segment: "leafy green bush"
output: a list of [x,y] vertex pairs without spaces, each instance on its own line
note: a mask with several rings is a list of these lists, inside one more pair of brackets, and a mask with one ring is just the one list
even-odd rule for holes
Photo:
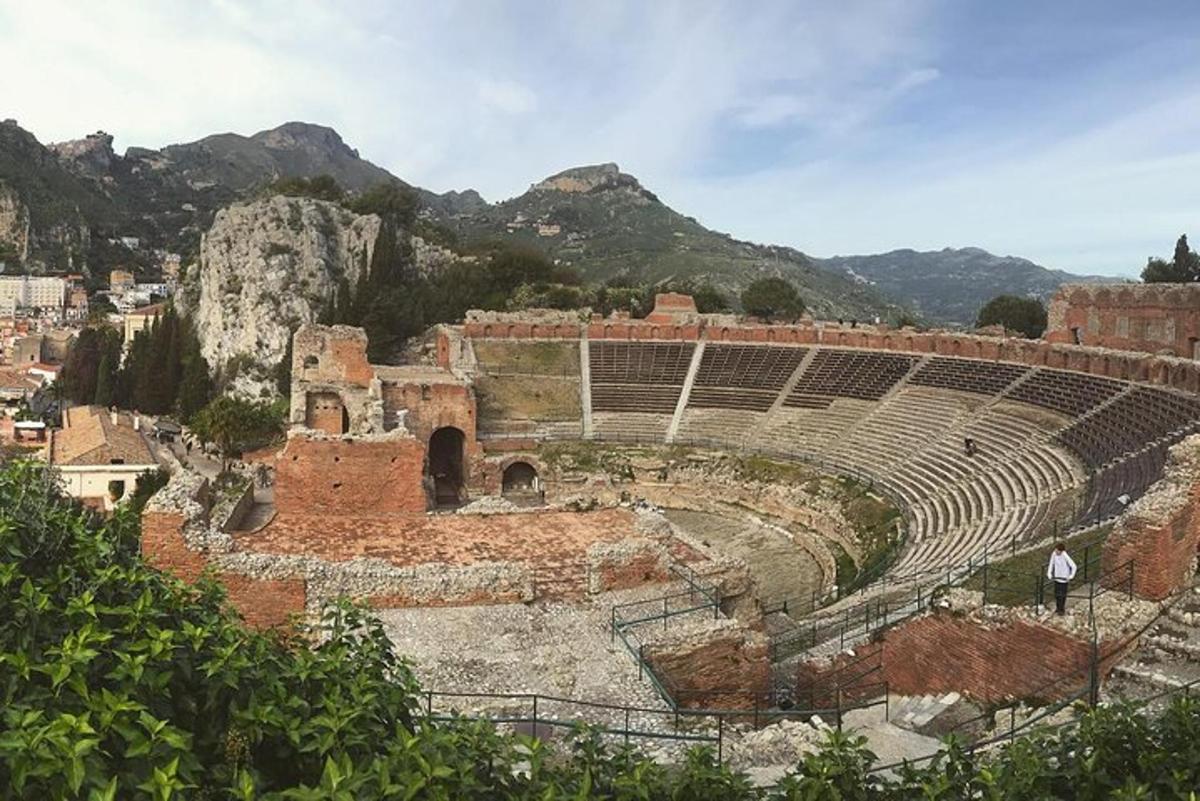
[[1040,338],[1047,325],[1047,312],[1040,300],[1033,298],[1001,295],[992,299],[979,310],[976,326],[981,327],[1000,325],[1011,331],[1015,331],[1030,339]]
[[1102,708],[1087,715],[1076,731],[1034,734],[993,755],[972,755],[956,742],[931,762],[899,768],[887,777],[870,772],[876,760],[861,737],[835,732],[774,789],[754,789],[746,777],[719,765],[711,749],[695,749],[677,766],[658,765],[632,749],[609,747],[597,731],[581,730],[562,750],[530,738],[502,734],[486,722],[431,723],[418,713],[419,688],[377,622],[347,604],[329,608],[319,625],[290,636],[249,632],[226,606],[220,586],[206,579],[191,587],[145,566],[138,556],[138,521],[127,509],[105,520],[60,495],[55,474],[35,462],[13,461],[0,466],[0,724],[0,797],[48,799],[404,799],[590,799],[688,801],[770,799],[1076,799],[1193,798],[1200,776],[1200,703],[1183,698],[1159,719],[1148,719],[1125,707]]

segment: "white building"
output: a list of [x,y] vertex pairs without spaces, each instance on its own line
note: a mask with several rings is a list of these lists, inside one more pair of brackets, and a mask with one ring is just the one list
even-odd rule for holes
[[51,432],[46,448],[48,459],[61,476],[67,494],[110,510],[134,491],[138,477],[159,468],[149,443],[141,433],[138,417],[94,406],[66,408],[63,413],[63,428]]
[[23,308],[60,309],[66,304],[67,281],[61,278],[44,276],[24,276],[0,276],[0,310]]

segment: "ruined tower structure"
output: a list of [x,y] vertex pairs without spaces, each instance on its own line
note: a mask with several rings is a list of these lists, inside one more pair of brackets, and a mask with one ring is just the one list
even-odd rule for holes
[[321,510],[355,515],[421,513],[436,507],[457,505],[466,499],[470,487],[482,485],[480,454],[475,434],[476,401],[471,383],[444,368],[432,366],[374,366],[366,358],[367,339],[361,328],[308,325],[297,330],[293,342],[291,426],[287,446],[277,460],[275,502],[281,512]]
[[1049,342],[1102,347],[1110,349],[1164,354],[1189,359],[1200,359],[1200,284],[1069,284],[1061,287],[1052,299],[1048,312],[1048,327],[1045,337]]

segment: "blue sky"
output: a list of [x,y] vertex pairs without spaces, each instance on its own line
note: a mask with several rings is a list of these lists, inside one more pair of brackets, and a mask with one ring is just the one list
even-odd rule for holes
[[79,2],[0,0],[0,116],[13,117],[45,142],[73,138],[101,128],[115,135],[118,146],[159,146],[222,131],[253,132],[293,118],[332,125],[364,156],[408,180],[438,191],[474,187],[492,200],[513,196],[546,175],[577,164],[616,161],[676,209],[741,238],[791,245],[818,256],[974,245],[1078,272],[1135,276],[1149,255],[1168,255],[1179,232],[1200,232],[1200,2],[1034,2],[1030,1],[728,2],[356,2]]

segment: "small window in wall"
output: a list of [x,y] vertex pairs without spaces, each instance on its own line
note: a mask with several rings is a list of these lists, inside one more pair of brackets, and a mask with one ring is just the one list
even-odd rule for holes
[[1080,329],[1079,327],[1073,327],[1069,330],[1071,331],[1072,343],[1078,345],[1082,344]]
[[341,398],[336,392],[329,391],[307,392],[306,399],[305,426],[309,428],[322,431],[326,433],[338,435],[345,433],[348,429],[349,425],[348,415]]
[[303,369],[310,369],[317,368],[319,365],[318,357],[314,355],[307,355],[303,361]]
[[125,460],[122,458],[110,458],[110,464],[121,465],[125,464]]
[[125,496],[126,482],[122,480],[114,480],[108,482],[108,490],[110,498],[115,502],[120,500]]
[[1200,338],[1194,337],[1189,339],[1189,344],[1192,358],[1196,360],[1200,360]]

